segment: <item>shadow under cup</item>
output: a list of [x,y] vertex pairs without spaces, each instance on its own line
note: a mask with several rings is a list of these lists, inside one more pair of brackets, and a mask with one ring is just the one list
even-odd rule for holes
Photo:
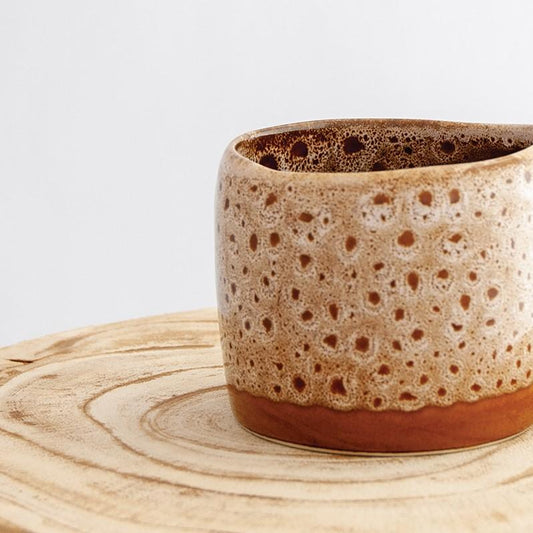
[[448,450],[479,445],[515,435],[533,423],[533,248],[533,126],[473,124],[407,120],[339,120],[294,124],[247,133],[230,143],[220,165],[216,204],[216,247],[219,320],[225,370],[233,412],[240,424],[261,435],[295,444],[346,451],[382,453]]

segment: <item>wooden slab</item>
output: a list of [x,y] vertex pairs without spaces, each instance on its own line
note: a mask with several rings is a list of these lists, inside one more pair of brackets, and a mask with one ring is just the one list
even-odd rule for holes
[[231,415],[225,389],[215,309],[128,321],[58,334],[0,349],[0,530],[65,531],[308,531],[527,531],[533,527],[533,430],[502,444],[465,452],[433,456],[377,458],[325,454],[291,448],[257,438],[239,427]]

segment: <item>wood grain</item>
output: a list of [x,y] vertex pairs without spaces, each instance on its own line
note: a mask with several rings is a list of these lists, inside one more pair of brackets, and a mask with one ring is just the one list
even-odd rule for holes
[[225,388],[215,310],[207,310],[128,321],[54,335],[0,349],[0,531],[65,531],[423,531],[525,531],[533,528],[533,430],[501,444],[455,454],[415,457],[369,458],[316,453],[275,444],[255,437],[238,426],[231,413]]

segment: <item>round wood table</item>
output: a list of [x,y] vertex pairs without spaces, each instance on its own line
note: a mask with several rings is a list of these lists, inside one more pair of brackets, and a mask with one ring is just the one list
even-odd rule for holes
[[380,531],[393,532],[478,531],[531,531],[533,527],[533,429],[501,444],[462,452],[427,456],[361,457],[305,451],[263,440],[242,429],[232,417],[225,388],[215,309],[141,319],[75,330],[17,344],[0,350],[0,531],[217,531],[254,532],[291,531]]

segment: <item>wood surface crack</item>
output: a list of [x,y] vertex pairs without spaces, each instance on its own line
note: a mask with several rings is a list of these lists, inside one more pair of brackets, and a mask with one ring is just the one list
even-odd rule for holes
[[182,345],[154,346],[147,345],[142,347],[122,349],[106,352],[103,353],[110,354],[122,354],[142,352],[151,351],[172,350],[193,349],[205,349],[212,348],[216,345],[212,344],[180,344]]

